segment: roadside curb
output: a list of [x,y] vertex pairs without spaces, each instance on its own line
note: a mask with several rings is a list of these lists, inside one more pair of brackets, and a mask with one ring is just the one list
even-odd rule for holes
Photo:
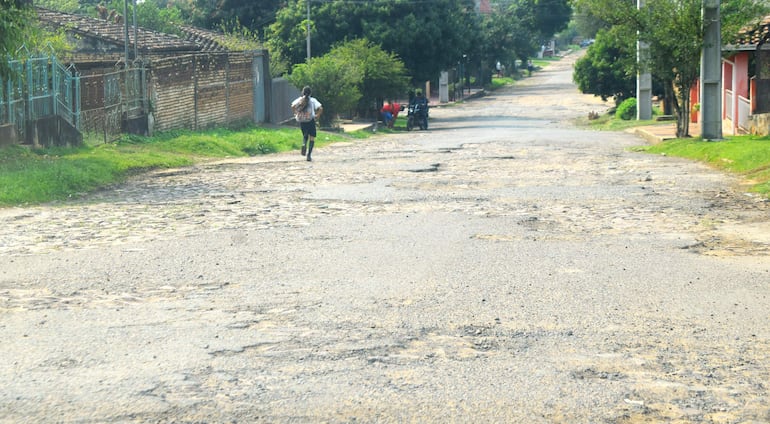
[[658,144],[669,138],[665,138],[661,136],[656,135],[645,129],[641,128],[633,128],[625,131],[637,135],[644,139],[651,144]]
[[[626,132],[634,134],[643,138],[651,144],[658,144],[667,140],[676,139],[676,125],[647,125],[645,126],[635,127],[624,130]],[[698,131],[692,131],[693,137],[698,135]]]

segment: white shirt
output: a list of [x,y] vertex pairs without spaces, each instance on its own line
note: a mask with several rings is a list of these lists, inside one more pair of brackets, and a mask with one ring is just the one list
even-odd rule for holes
[[[316,111],[320,108],[322,108],[322,104],[315,98],[311,96],[309,99],[308,105],[311,107],[311,119],[315,119],[316,115]],[[302,99],[305,96],[300,96],[291,103],[292,108],[293,107],[299,103]]]

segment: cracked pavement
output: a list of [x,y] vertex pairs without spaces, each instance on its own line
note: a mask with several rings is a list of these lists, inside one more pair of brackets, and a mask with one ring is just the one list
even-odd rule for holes
[[432,109],[431,128],[318,147],[310,164],[296,152],[216,162],[140,175],[119,186],[64,203],[0,210],[0,382],[0,422],[380,422],[519,422],[523,423],[770,422],[770,298],[769,220],[767,200],[742,192],[741,180],[686,160],[632,152],[643,141],[632,134],[590,131],[572,126],[573,119],[608,105],[577,92],[571,82],[571,56],[513,87],[459,105]]

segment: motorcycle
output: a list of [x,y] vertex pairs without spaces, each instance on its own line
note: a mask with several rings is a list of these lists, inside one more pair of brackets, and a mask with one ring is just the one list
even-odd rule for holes
[[415,123],[422,130],[428,130],[428,117],[427,104],[421,103],[413,103],[408,106],[407,121],[407,130],[410,131],[415,127]]

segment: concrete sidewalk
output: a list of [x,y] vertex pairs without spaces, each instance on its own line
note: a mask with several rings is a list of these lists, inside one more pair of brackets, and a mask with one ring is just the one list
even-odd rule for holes
[[[663,141],[677,138],[676,135],[676,121],[666,121],[662,123],[636,127],[627,129],[626,132],[632,133],[640,136],[644,138],[649,142],[655,144],[659,143]],[[701,137],[701,123],[693,123],[691,122],[689,126],[689,135],[692,137]],[[725,137],[732,135],[732,130],[727,121],[723,122],[722,135]]]
[[[634,133],[644,138],[649,142],[653,144],[659,143],[663,141],[677,138],[676,135],[676,121],[667,121],[666,123],[643,126],[627,129],[626,132]],[[691,137],[699,137],[701,133],[700,124],[695,123],[691,123],[689,129],[689,133]]]

